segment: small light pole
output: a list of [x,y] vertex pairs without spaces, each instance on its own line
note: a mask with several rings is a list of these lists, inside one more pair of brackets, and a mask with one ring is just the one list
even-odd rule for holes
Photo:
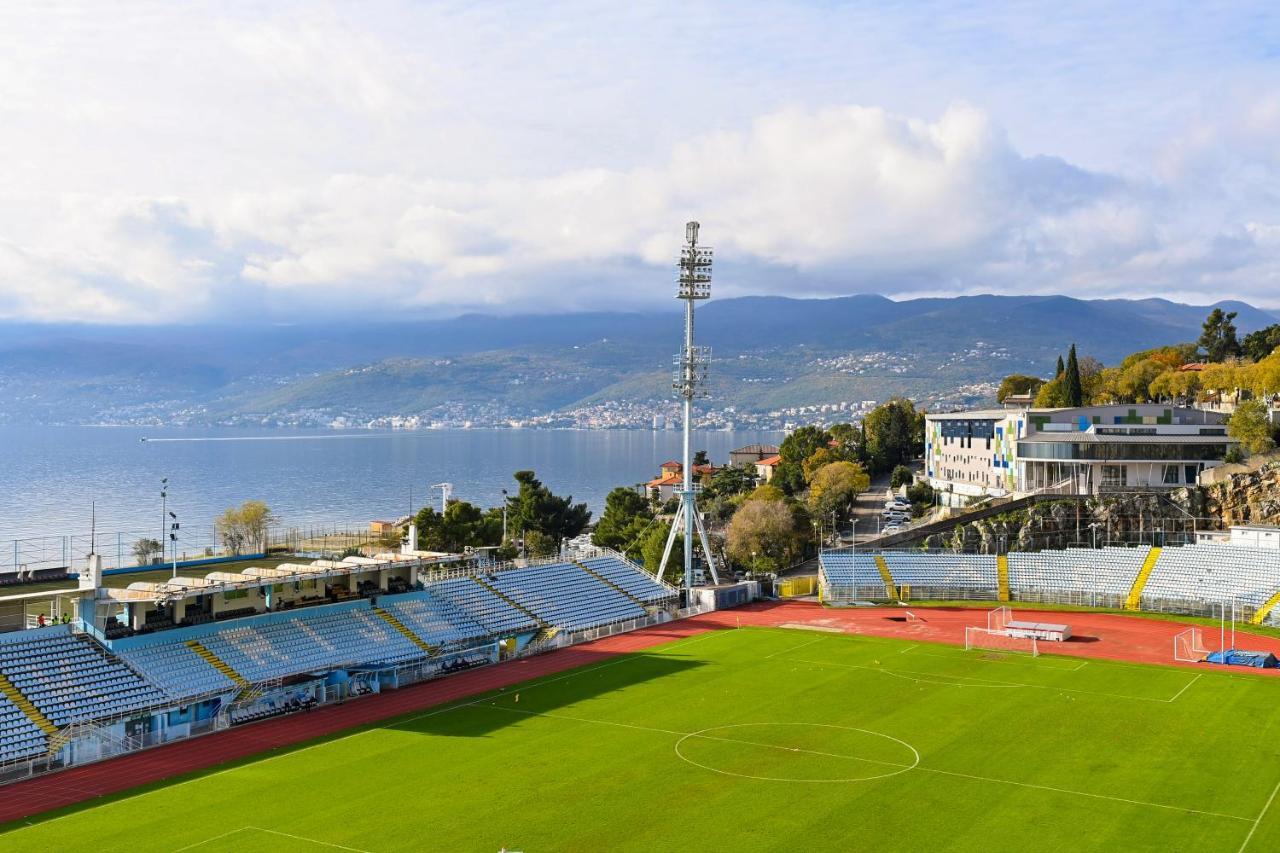
[[176,514],[170,511],[167,516],[172,520],[169,526],[169,539],[172,544],[172,577],[176,578],[177,574],[178,550],[178,545],[177,538],[180,527]]
[[167,477],[161,479],[162,487],[160,495],[162,499],[162,507],[160,536],[158,540],[161,549],[160,560],[162,565],[164,558],[164,550],[167,539],[166,535],[167,519],[167,484],[168,482]]
[[502,514],[502,543],[505,548],[507,541],[507,523],[508,501],[508,489],[502,489],[501,492],[503,497]]

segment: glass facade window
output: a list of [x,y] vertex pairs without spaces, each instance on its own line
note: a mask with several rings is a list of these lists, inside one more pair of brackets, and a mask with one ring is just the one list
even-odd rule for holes
[[1169,443],[1139,443],[1019,442],[1017,449],[1018,457],[1024,459],[1044,459],[1098,461],[1173,461],[1188,460],[1207,461],[1220,460],[1226,455],[1227,445],[1219,443],[1193,444]]
[[994,437],[995,427],[995,421],[984,419],[949,419],[941,421],[941,434],[944,439],[956,438],[961,439],[970,439],[974,438],[989,439]]

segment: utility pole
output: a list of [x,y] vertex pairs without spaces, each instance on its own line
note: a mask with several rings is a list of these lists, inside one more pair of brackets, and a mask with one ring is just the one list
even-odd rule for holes
[[686,239],[678,263],[678,298],[685,302],[685,337],[683,350],[674,357],[673,388],[683,405],[683,474],[677,516],[671,528],[658,571],[658,577],[664,575],[677,534],[683,530],[684,558],[684,588],[686,592],[686,604],[690,603],[693,584],[693,542],[695,528],[713,581],[718,584],[718,576],[703,522],[696,505],[696,491],[693,479],[691,440],[693,399],[708,397],[707,382],[711,348],[694,345],[694,310],[696,301],[709,299],[713,249],[698,246],[699,222],[691,221],[686,224]]
[[446,482],[435,484],[430,488],[441,490],[441,515],[443,516],[447,509],[448,503],[452,493],[453,484]]

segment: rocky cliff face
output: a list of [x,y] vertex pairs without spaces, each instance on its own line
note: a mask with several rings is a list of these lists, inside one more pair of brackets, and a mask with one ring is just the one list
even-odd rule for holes
[[1003,551],[1030,551],[1110,544],[1182,544],[1193,541],[1197,525],[1188,507],[1188,495],[1126,494],[1089,499],[1065,499],[1036,504],[1025,510],[959,525],[949,533],[931,536],[923,544],[927,548],[969,553],[999,553]]
[[1030,508],[958,525],[949,532],[929,536],[922,544],[924,548],[969,553],[999,553],[1003,551],[1029,551],[1109,544],[1118,545],[1188,544],[1194,541],[1195,530],[1223,529],[1237,523],[1280,524],[1280,452],[1252,459],[1246,464],[1216,468],[1202,486],[1161,493],[1122,494],[1086,499],[1064,499],[1035,504]]
[[1223,527],[1238,524],[1280,524],[1280,454],[1273,453],[1255,458],[1245,465],[1223,467],[1228,469],[1215,474],[1210,483],[1189,491],[1187,508],[1197,515],[1213,519]]

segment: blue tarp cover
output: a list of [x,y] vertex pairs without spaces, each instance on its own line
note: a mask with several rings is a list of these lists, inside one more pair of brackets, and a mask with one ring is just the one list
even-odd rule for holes
[[1224,651],[1210,653],[1206,659],[1207,662],[1214,663],[1261,668],[1277,668],[1280,664],[1274,654],[1266,652],[1229,649]]

